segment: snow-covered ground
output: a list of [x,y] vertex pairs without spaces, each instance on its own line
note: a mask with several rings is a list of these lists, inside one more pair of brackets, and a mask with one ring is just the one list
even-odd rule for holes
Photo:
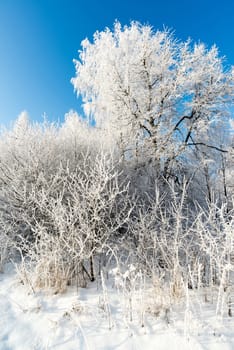
[[163,308],[154,314],[145,312],[144,317],[144,327],[142,327],[142,319],[137,309],[141,310],[140,299],[136,303],[132,300],[132,321],[130,316],[129,305],[126,294],[122,293],[110,282],[104,293],[100,283],[95,282],[84,289],[69,288],[66,293],[59,295],[46,294],[39,292],[34,294],[21,284],[13,269],[0,275],[0,350],[16,350],[62,349],[66,350],[85,349],[97,349],[108,350],[112,349],[125,350],[164,350],[168,349],[172,350],[205,349],[219,350],[234,349],[234,317],[229,317],[225,311],[222,317],[215,314],[216,303],[206,302],[202,296],[196,297],[192,290],[186,306],[186,302],[180,303],[169,309]]

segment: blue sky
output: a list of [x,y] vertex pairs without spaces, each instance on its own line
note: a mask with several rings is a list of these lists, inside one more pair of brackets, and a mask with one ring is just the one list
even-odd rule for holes
[[112,27],[116,18],[123,24],[128,24],[132,20],[137,20],[143,23],[149,23],[156,29],[161,29],[165,26],[171,28],[175,31],[175,36],[182,40],[190,37],[195,41],[201,40],[209,46],[216,43],[220,50],[221,55],[226,55],[228,64],[234,64],[234,0],[195,0],[114,0],[85,1],[75,0],[0,0],[0,124],[8,125],[23,110],[27,110],[33,120],[40,120],[45,112],[50,120],[62,120],[65,113],[71,109],[80,110],[80,103],[73,91],[73,87],[70,82],[75,73],[73,58],[77,58],[77,52],[80,47],[80,42],[86,37],[92,39],[93,33],[97,30],[102,30],[106,27]]

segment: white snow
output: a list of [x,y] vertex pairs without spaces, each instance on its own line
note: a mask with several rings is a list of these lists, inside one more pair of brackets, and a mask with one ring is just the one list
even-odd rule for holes
[[142,328],[136,304],[133,303],[133,317],[131,322],[128,315],[126,296],[114,287],[112,283],[107,283],[105,294],[110,313],[109,320],[104,301],[104,293],[100,283],[95,282],[84,289],[71,287],[66,293],[58,295],[47,294],[40,292],[34,294],[20,282],[13,269],[8,266],[8,271],[0,275],[0,350],[31,350],[56,349],[73,350],[78,349],[97,350],[109,350],[113,349],[124,350],[162,350],[166,349],[179,350],[197,349],[228,350],[234,349],[234,318],[223,315],[222,317],[215,314],[215,303],[203,301],[202,297],[196,297],[194,293],[190,298],[190,305],[184,307],[182,302],[175,305],[169,310],[161,310],[157,315],[145,314],[145,324]]

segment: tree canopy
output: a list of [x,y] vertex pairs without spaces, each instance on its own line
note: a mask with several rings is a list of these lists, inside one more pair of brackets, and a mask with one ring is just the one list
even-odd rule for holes
[[108,28],[104,31],[95,33],[91,43],[87,38],[82,43],[82,49],[79,54],[79,58],[75,61],[76,75],[72,80],[75,89],[82,98],[85,115],[94,119],[96,125],[110,132],[126,158],[136,157],[138,162],[153,162],[163,173],[166,178],[172,173],[176,163],[180,162],[182,158],[186,158],[188,153],[200,150],[204,153],[209,148],[223,151],[211,131],[218,126],[227,124],[229,109],[234,100],[234,91],[233,68],[226,69],[223,58],[219,57],[218,49],[215,45],[209,49],[202,43],[194,44],[189,40],[185,42],[177,40],[169,30],[155,31],[149,26],[134,22],[127,26],[122,27],[120,23],[116,22],[112,31]]

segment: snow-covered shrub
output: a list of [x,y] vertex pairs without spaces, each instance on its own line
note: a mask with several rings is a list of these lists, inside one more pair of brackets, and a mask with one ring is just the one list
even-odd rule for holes
[[202,271],[201,284],[209,290],[212,295],[212,290],[213,290],[218,288],[217,307],[217,312],[221,313],[222,311],[221,299],[230,292],[233,285],[234,263],[234,230],[233,211],[226,212],[226,205],[222,205],[220,209],[215,203],[210,203],[208,211],[202,211],[197,221],[197,243],[200,249],[197,259],[202,267]]
[[[57,178],[58,184],[62,183],[62,190],[58,188],[58,192],[51,194],[50,191],[51,185],[47,183],[48,189],[47,193],[45,185],[42,191],[36,193],[35,200],[41,211],[39,218],[35,217],[35,223],[32,227],[39,241],[34,244],[32,249],[36,249],[36,254],[37,264],[42,265],[45,261],[44,268],[48,267],[47,276],[52,276],[49,271],[53,269],[59,274],[63,274],[67,284],[75,278],[81,279],[85,274],[86,279],[94,280],[95,274],[93,263],[93,257],[97,254],[101,253],[106,243],[114,234],[118,229],[128,218],[129,214],[127,204],[120,208],[121,199],[122,195],[126,201],[127,191],[127,187],[119,184],[117,173],[113,166],[112,161],[103,155],[98,155],[93,163],[88,156],[85,156],[79,166],[71,172],[69,168],[63,169]],[[87,262],[91,262],[88,269]],[[53,184],[56,186],[54,177]],[[48,252],[50,257],[46,258]],[[54,267],[51,266],[54,260]],[[41,279],[39,272],[38,278]],[[43,259],[41,262],[41,255]]]
[[131,230],[134,244],[135,244],[135,259],[141,270],[143,270],[148,277],[152,278],[156,275],[160,276],[164,275],[167,280],[165,283],[170,283],[171,287],[171,293],[175,295],[180,293],[181,285],[180,281],[186,264],[186,260],[188,254],[190,236],[189,235],[191,223],[191,219],[187,215],[185,198],[186,196],[186,185],[181,193],[177,193],[174,187],[170,188],[170,196],[172,200],[170,205],[165,206],[165,193],[161,193],[157,186],[150,207],[140,207],[138,214],[132,222]]
[[[91,138],[88,137],[88,125],[79,120],[77,115],[69,114],[61,127],[46,122],[42,124],[31,124],[25,115],[19,117],[12,130],[7,131],[1,135],[2,152],[0,156],[0,173],[1,225],[2,237],[6,234],[23,256],[28,256],[35,268],[35,285],[48,287],[49,286],[57,288],[57,283],[68,284],[77,273],[83,280],[82,274],[94,280],[93,256],[102,251],[103,246],[110,237],[127,221],[131,211],[128,199],[128,185],[122,181],[114,160],[111,154],[106,152],[101,145],[100,134],[96,137],[94,130],[90,131]],[[90,260],[90,271],[83,263]]]

